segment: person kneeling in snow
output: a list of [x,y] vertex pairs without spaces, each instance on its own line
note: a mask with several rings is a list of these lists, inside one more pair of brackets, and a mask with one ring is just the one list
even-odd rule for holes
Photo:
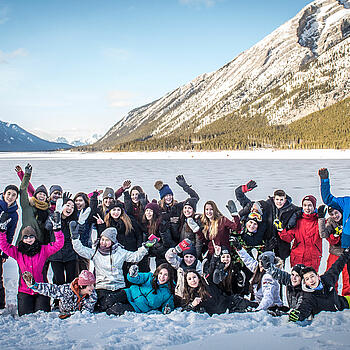
[[95,277],[91,272],[84,270],[78,275],[80,276],[76,278],[69,284],[58,285],[47,283],[37,283],[30,272],[26,271],[22,274],[22,276],[28,287],[35,292],[55,299],[59,299],[59,307],[60,313],[59,317],[62,319],[69,317],[74,311],[84,311],[93,312],[95,304],[97,300],[97,294],[94,285],[96,281]]
[[299,307],[291,310],[289,317],[289,321],[295,322],[298,321],[302,321],[323,311],[341,311],[345,309],[349,309],[350,303],[350,296],[342,296],[338,295],[335,286],[338,280],[339,276],[350,257],[350,248],[347,248],[332,266],[320,277],[313,267],[305,267],[301,272],[303,277],[302,286],[303,291],[305,292],[303,300]]
[[163,263],[157,267],[154,273],[138,273],[138,265],[132,265],[127,276],[128,280],[134,284],[129,288],[120,290],[117,298],[115,304],[106,311],[107,314],[121,315],[127,311],[131,311],[139,313],[146,313],[152,310],[160,310],[165,314],[170,313],[174,308],[173,294],[174,290],[174,283],[172,269],[169,264]]

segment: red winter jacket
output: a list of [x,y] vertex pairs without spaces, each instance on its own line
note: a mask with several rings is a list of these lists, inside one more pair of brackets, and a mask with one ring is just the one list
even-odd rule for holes
[[286,229],[278,233],[281,239],[289,243],[294,240],[290,256],[291,267],[297,264],[303,264],[307,266],[312,266],[317,272],[319,267],[322,254],[322,240],[319,233],[318,221],[317,214],[315,213],[308,215],[303,213],[301,218],[297,222],[296,227],[287,231]]

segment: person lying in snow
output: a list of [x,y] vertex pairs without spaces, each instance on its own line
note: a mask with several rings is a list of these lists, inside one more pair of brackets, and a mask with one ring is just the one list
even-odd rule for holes
[[350,301],[350,296],[342,296],[338,295],[335,285],[338,280],[339,276],[350,257],[350,248],[346,248],[342,254],[332,266],[332,267],[321,276],[320,277],[313,267],[306,267],[301,270],[303,279],[302,282],[302,288],[305,293],[301,304],[296,308],[291,310],[289,314],[289,321],[295,322],[298,321],[302,321],[323,311],[341,311],[345,309],[349,309]]
[[47,283],[37,283],[30,272],[26,271],[22,274],[22,276],[28,287],[35,292],[55,299],[59,299],[59,307],[60,313],[59,317],[62,319],[69,317],[73,313],[77,311],[84,311],[93,312],[95,304],[97,300],[97,294],[94,285],[96,281],[95,277],[90,271],[84,270],[70,283],[58,285]]

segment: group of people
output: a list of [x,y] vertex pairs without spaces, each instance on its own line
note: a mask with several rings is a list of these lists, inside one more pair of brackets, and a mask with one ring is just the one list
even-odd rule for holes
[[[323,204],[317,207],[314,195],[307,195],[302,199],[301,207],[294,205],[284,190],[277,190],[266,200],[252,200],[246,195],[258,185],[252,180],[235,190],[236,199],[241,206],[240,211],[232,199],[227,202],[229,217],[224,216],[212,200],[205,202],[202,215],[196,212],[199,196],[182,175],[176,176],[176,182],[186,194],[185,201],[176,200],[170,186],[158,180],[154,186],[159,192],[160,199],[150,201],[140,185],[131,186],[131,180],[126,180],[118,190],[107,187],[104,191],[78,192],[74,197],[59,185],[52,185],[48,192],[44,185],[34,188],[31,183],[32,166],[28,163],[24,170],[18,165],[15,169],[21,183],[19,188],[15,185],[7,185],[0,197],[0,309],[5,309],[5,290],[3,284],[3,266],[9,256],[17,261],[20,275],[17,298],[18,312],[20,316],[42,310],[59,309],[59,318],[66,318],[76,311],[105,312],[110,315],[122,315],[127,311],[141,313],[157,310],[167,314],[176,308],[186,311],[205,312],[211,315],[216,314],[265,310],[274,316],[288,315],[290,321],[302,321],[322,311],[337,311],[349,308],[350,296],[349,272],[350,268],[350,197],[335,197],[331,194],[328,169],[319,169]],[[320,276],[318,271],[322,255],[322,241],[325,237],[329,242],[329,253],[326,272]],[[18,220],[18,200],[22,213],[22,224],[19,230],[17,242],[13,242]],[[291,273],[284,271],[285,260],[290,257]],[[286,287],[287,306],[282,303],[283,285]],[[342,273],[342,293],[338,295],[337,284]],[[52,283],[48,282],[47,276],[50,265],[53,273]]]

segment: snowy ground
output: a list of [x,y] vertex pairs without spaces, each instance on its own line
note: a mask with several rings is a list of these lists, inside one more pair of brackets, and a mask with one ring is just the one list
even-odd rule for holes
[[[202,314],[174,312],[166,316],[158,313],[148,314],[137,314],[129,313],[121,317],[109,316],[102,314],[77,314],[66,320],[60,320],[57,313],[39,313],[19,318],[16,314],[16,299],[18,275],[16,262],[10,257],[4,266],[4,275],[7,294],[7,308],[0,318],[0,350],[19,349],[105,349],[202,349],[258,349],[281,350],[298,349],[302,350],[317,349],[350,349],[350,310],[336,313],[322,313],[316,316],[312,323],[301,325],[288,323],[286,317],[274,318],[263,311],[258,313],[217,315],[212,317]],[[181,162],[177,161],[171,162],[176,167],[170,171],[172,176],[179,173],[177,166],[184,168],[184,174],[197,182],[193,183],[204,198],[215,198],[223,209],[233,187],[231,183],[252,176],[247,172],[245,159],[266,159],[270,161],[250,165],[252,173],[259,175],[258,187],[252,198],[263,198],[275,188],[275,181],[281,181],[295,199],[299,200],[306,189],[319,196],[317,170],[321,166],[327,166],[331,169],[333,189],[337,193],[348,194],[348,162],[350,151],[321,151],[194,152],[174,153],[175,152],[82,154],[69,152],[57,153],[4,153],[0,154],[0,162],[2,177],[2,185],[18,181],[13,172],[14,165],[18,163],[24,166],[28,160],[34,165],[33,178],[34,183],[60,182],[65,188],[70,184],[72,193],[94,181],[101,175],[107,184],[127,178],[133,173],[139,174],[138,168],[130,168],[133,163],[127,162],[126,168],[121,168],[123,177],[119,178],[119,169],[122,165],[115,161],[105,163],[100,161],[95,165],[94,159],[239,159],[227,163],[226,169],[214,161],[204,161],[208,173],[216,172],[214,177],[219,181],[217,186],[207,182],[207,174],[198,174],[198,166],[204,166],[200,160]],[[150,192],[155,179],[159,174],[163,176],[159,167],[164,165],[166,161],[151,162],[141,167],[150,175],[142,181]],[[268,159],[307,159],[303,162],[276,162]],[[266,164],[274,169],[260,175],[258,170]],[[321,262],[321,273],[325,271],[326,253]],[[94,180],[95,172],[89,171],[94,165],[100,171]],[[72,160],[69,164],[65,162],[52,162],[53,159]],[[79,168],[86,176],[82,178],[77,176]],[[278,166],[281,176],[277,177],[274,166]],[[324,241],[323,251],[328,252],[328,243]],[[65,169],[69,169],[70,177],[64,177]],[[345,161],[322,161],[328,159],[342,159]],[[176,192],[177,199],[183,197],[182,192]],[[87,159],[87,164],[74,160]],[[300,175],[305,176],[301,185]]]

